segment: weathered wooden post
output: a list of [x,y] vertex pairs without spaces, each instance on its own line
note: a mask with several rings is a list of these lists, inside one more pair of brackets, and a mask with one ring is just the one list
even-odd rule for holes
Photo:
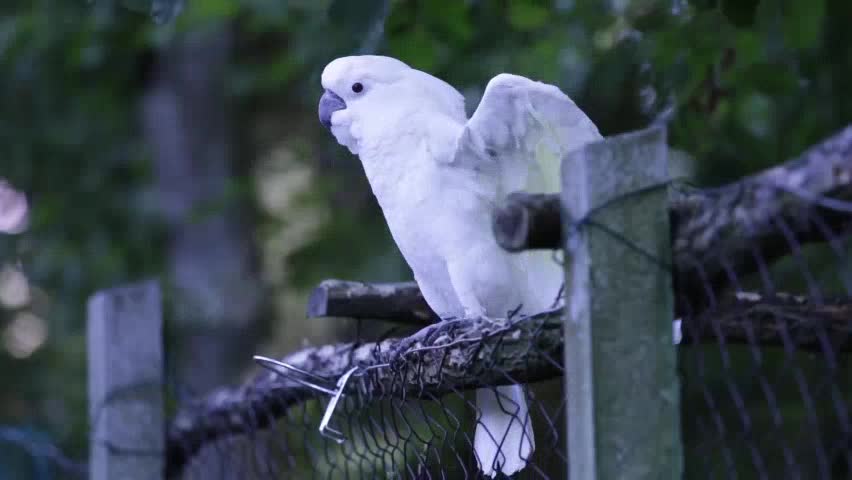
[[163,478],[165,427],[163,397],[164,358],[163,353],[161,294],[157,282],[151,281],[100,292],[91,297],[88,304],[88,355],[89,409],[91,429],[90,442],[90,480],[149,480]]
[[679,388],[676,373],[676,350],[672,343],[673,300],[668,209],[666,130],[656,128],[609,138],[567,155],[562,164],[562,197],[566,262],[567,303],[566,308],[565,351],[569,463],[570,479],[678,479],[682,470],[679,411]]

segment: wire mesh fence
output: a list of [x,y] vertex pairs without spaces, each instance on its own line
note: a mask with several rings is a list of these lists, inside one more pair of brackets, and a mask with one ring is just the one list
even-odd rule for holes
[[[659,258],[648,261],[674,275],[681,340],[678,350],[685,478],[850,478],[852,470],[852,313],[849,250],[852,203],[848,198],[852,158],[852,130],[847,130],[784,166],[712,192],[675,187],[672,205],[674,264]],[[474,433],[480,413],[475,403],[475,389],[523,383],[530,416],[518,415],[518,404],[498,393],[504,411],[533,424],[536,445],[526,468],[512,478],[566,478],[568,463],[566,444],[566,397],[563,385],[563,310],[528,316],[519,315],[505,319],[461,319],[446,321],[400,338],[360,338],[353,343],[311,348],[280,359],[284,362],[237,389],[225,389],[182,407],[169,425],[167,461],[170,472],[188,478],[476,478],[482,475],[474,451]],[[598,224],[591,217],[574,223],[581,228],[594,228],[618,236],[618,226]],[[338,405],[328,407],[342,391]]]
[[[684,314],[684,343],[693,344],[679,349],[680,371],[683,386],[682,413],[687,478],[850,478],[852,474],[852,314],[849,253],[851,203],[846,183],[852,150],[852,129],[847,129],[801,156],[801,158],[743,182],[712,193],[718,198],[729,198],[713,209],[712,215],[735,218],[739,226],[725,234],[742,236],[741,247],[729,249],[724,238],[718,236],[701,255],[684,256],[683,264],[691,265],[678,273],[681,287],[680,309]],[[749,208],[763,202],[765,207]]]
[[86,462],[70,458],[63,452],[61,448],[52,442],[47,434],[32,428],[4,426],[0,428],[0,474],[0,478],[13,478],[12,473],[5,470],[8,466],[21,466],[19,472],[24,471],[27,478],[31,478],[35,480],[48,480],[56,478],[73,479],[83,479],[87,477],[88,470]]
[[[849,259],[852,222],[852,126],[788,163],[722,188],[705,190],[667,183],[613,198],[580,219],[560,218],[559,196],[520,196],[503,213],[526,216],[526,220],[501,223],[524,231],[519,235],[496,232],[500,243],[518,251],[531,244],[558,248],[567,242],[563,232],[593,230],[623,245],[650,272],[660,272],[673,279],[675,299],[673,333],[678,359],[680,430],[682,439],[684,478],[852,478],[852,271]],[[368,325],[374,318],[399,324],[392,329],[361,328],[351,342],[305,348],[277,358],[255,357],[264,369],[239,387],[223,387],[203,397],[185,398],[171,383],[167,388],[174,406],[166,415],[165,448],[128,448],[109,438],[93,438],[112,455],[139,460],[156,458],[168,478],[482,478],[482,464],[476,453],[476,427],[482,424],[477,391],[489,390],[499,406],[515,423],[532,425],[536,445],[532,452],[503,452],[504,432],[486,432],[498,451],[496,464],[512,453],[526,457],[527,466],[511,478],[566,478],[569,470],[568,399],[565,386],[565,328],[573,284],[563,290],[569,305],[530,315],[512,311],[504,318],[453,318],[437,322],[413,284],[374,285],[338,281],[321,284],[310,301],[310,315],[351,316]],[[606,223],[606,211],[660,189],[668,192],[672,258],[655,257],[617,224]],[[85,469],[58,455],[48,456],[72,478],[85,476]],[[503,386],[523,384],[527,415]],[[638,367],[613,356],[610,367],[630,372]],[[105,404],[93,407],[93,415],[114,401],[127,401],[128,395],[108,395]],[[122,393],[150,391],[150,381],[140,388],[124,385]],[[622,397],[639,398],[635,392],[624,391]],[[561,232],[554,224],[569,224]],[[139,421],[124,417],[118,423]]]
[[[223,390],[181,411],[169,432],[169,465],[175,472],[183,467],[186,475],[209,475],[212,470],[228,478],[244,478],[246,468],[257,478],[306,475],[312,478],[472,478],[479,469],[473,453],[474,433],[477,417],[474,388],[487,388],[542,379],[526,389],[531,421],[536,424],[536,449],[548,456],[533,465],[538,474],[558,478],[565,467],[563,424],[564,404],[561,393],[561,311],[555,311],[529,318],[521,316],[503,321],[463,320],[446,322],[407,338],[313,348],[299,352],[282,359],[294,371],[266,372],[238,390]],[[342,399],[332,411],[328,427],[339,432],[340,439],[326,429],[324,436],[319,430],[333,390],[327,387],[349,372]],[[218,451],[212,456],[226,459],[213,468],[208,462],[189,459],[205,457],[203,449]],[[507,412],[516,413],[519,406],[503,393],[500,397]],[[311,385],[304,384],[295,369],[312,372]],[[264,453],[256,457],[258,445]],[[227,460],[232,454],[241,458]]]

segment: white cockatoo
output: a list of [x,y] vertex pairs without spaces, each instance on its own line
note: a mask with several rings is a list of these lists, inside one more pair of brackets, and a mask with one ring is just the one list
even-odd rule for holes
[[[409,266],[428,304],[441,318],[467,316],[507,317],[508,312],[535,313],[554,306],[565,274],[549,252],[507,253],[497,245],[491,227],[493,209],[512,191],[551,193],[559,191],[559,161],[567,152],[601,138],[597,127],[558,87],[503,73],[489,81],[477,110],[469,120],[466,115],[463,96],[449,84],[393,58],[378,56],[352,56],[335,59],[324,68],[321,80],[324,91],[319,104],[320,122],[330,129],[337,141],[359,156],[373,192],[380,205],[392,235]],[[476,401],[480,412],[473,445],[481,472],[493,478],[499,470],[508,476],[524,468],[535,447],[533,432],[523,387],[513,385],[477,390]]]

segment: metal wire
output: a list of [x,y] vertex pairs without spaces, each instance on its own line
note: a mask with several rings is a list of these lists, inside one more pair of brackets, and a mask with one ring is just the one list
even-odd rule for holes
[[[559,341],[560,310],[530,317],[515,310],[502,320],[452,318],[408,336],[379,335],[279,359],[254,357],[268,369],[240,387],[222,390],[201,401],[182,398],[170,426],[166,452],[122,451],[127,455],[163,455],[173,478],[229,479],[244,478],[388,478],[443,479],[479,478],[479,463],[473,451],[474,433],[480,420],[474,393],[477,388],[493,388],[502,409],[522,423],[518,404],[495,388],[500,385],[523,384],[537,445],[527,467],[513,478],[566,478],[566,402],[562,381],[562,359]],[[805,218],[773,217],[759,220],[776,231],[784,257],[755,241],[745,254],[748,258],[725,258],[721,250],[689,261],[690,268],[675,273],[698,287],[678,303],[682,433],[685,459],[685,478],[852,478],[852,279],[849,230],[837,226],[852,225],[852,203],[788,193],[814,204]],[[575,223],[576,228],[595,229],[620,242],[630,242],[618,229],[591,217]],[[671,262],[652,259],[655,267],[673,273]],[[520,360],[508,365],[502,352],[510,351]],[[721,273],[707,270],[710,261],[723,266]],[[501,432],[490,432],[496,444],[502,444]],[[645,257],[650,253],[635,245],[634,254]]]
[[[682,332],[679,363],[682,385],[682,419],[687,478],[846,478],[852,468],[852,379],[849,338],[844,341],[826,330],[819,313],[835,296],[839,305],[851,298],[848,236],[833,230],[815,208],[809,221],[824,238],[801,243],[786,218],[768,219],[783,239],[788,256],[777,263],[756,243],[750,252],[755,268],[738,272],[742,262],[722,258],[724,281],[712,280],[699,259],[688,274],[701,285],[702,294],[679,306],[679,322]],[[285,378],[338,402],[319,399],[313,394],[279,397],[284,405],[273,409],[265,403],[253,404],[257,415],[275,417],[263,423],[264,439],[254,432],[236,436],[255,456],[246,457],[242,450],[226,448],[223,478],[239,478],[236,465],[247,460],[258,465],[275,464],[253,472],[255,478],[279,478],[311,471],[311,478],[475,478],[479,475],[472,437],[480,417],[473,399],[475,384],[443,387],[440,375],[455,372],[459,362],[469,362],[498,384],[524,383],[525,370],[495,371],[500,349],[517,347],[513,340],[528,317],[514,311],[505,322],[479,334],[464,329],[469,319],[451,319],[398,341],[384,338],[372,344],[366,338],[345,350],[348,361],[334,378],[290,366]],[[561,381],[562,357],[539,350],[550,326],[544,322],[531,332],[521,357],[530,358],[530,369],[548,365],[548,378],[526,384],[526,396],[536,437],[536,448],[527,467],[514,478],[566,478],[567,460],[565,453],[565,400]],[[617,229],[589,217],[575,223],[575,228],[594,228],[621,242],[629,242]],[[322,420],[335,418],[340,437],[327,440],[317,431]],[[813,205],[852,217],[852,202],[839,209],[836,201],[819,200]],[[730,313],[727,309],[734,292],[747,292],[732,297],[743,303],[754,300],[757,307]],[[495,389],[504,412],[517,415],[518,405]],[[773,301],[802,305],[800,310],[772,309]],[[349,377],[357,377],[365,386],[343,390]],[[673,271],[670,263],[652,258],[659,269]],[[196,463],[185,467],[185,474],[205,467]],[[767,343],[765,328],[772,327],[774,342]],[[649,256],[644,249],[633,245],[636,255]],[[367,356],[358,353],[358,348],[372,348]],[[217,436],[212,443],[233,442]],[[471,352],[470,356],[458,357],[459,350]],[[800,296],[778,294],[794,290]],[[491,431],[497,444],[504,440]]]

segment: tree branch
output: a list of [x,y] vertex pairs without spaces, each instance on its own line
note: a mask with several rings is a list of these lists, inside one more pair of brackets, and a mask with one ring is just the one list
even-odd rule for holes
[[493,221],[493,231],[498,242],[505,250],[512,252],[533,249],[557,249],[562,248],[562,232],[560,199],[558,194],[531,194],[520,192],[516,192],[509,195],[506,202],[496,210]]
[[[832,232],[845,233],[852,228],[852,204],[844,204],[842,200],[852,200],[852,124],[844,130],[808,150],[797,159],[721,188],[709,190],[673,189],[670,207],[676,292],[679,299],[679,311],[688,303],[694,310],[709,303],[708,295],[718,295],[731,280],[725,270],[742,277],[796,249],[790,238],[799,244],[829,241]],[[328,280],[317,287],[309,298],[308,318],[331,316],[385,320],[404,324],[425,325],[437,320],[414,283],[376,284]],[[510,195],[505,204],[496,210],[493,223],[495,238],[504,249],[515,252],[531,249],[562,249],[561,203],[558,194],[529,194],[517,192]]]
[[423,326],[434,323],[440,319],[427,304],[415,282],[397,283],[368,283],[337,280],[324,280],[313,291],[308,299],[307,318],[328,317],[344,317],[362,319],[384,320],[399,323]]
[[[436,323],[407,338],[385,340],[378,343],[330,345],[305,349],[285,357],[284,362],[334,381],[353,366],[388,365],[371,371],[365,376],[364,389],[367,398],[393,396],[436,397],[454,390],[541,380],[561,374],[561,311],[556,310],[529,317],[512,320],[466,319]],[[272,373],[264,372],[246,385],[233,389],[224,388],[183,407],[172,420],[167,433],[167,476],[178,476],[186,464],[204,445],[228,435],[251,432],[269,426],[272,421],[285,415],[288,407],[317,396],[316,392],[292,380]]]
[[779,258],[795,252],[804,244],[830,241],[835,237],[849,232],[852,223],[852,172],[852,125],[811,148],[796,159],[716,190],[678,192],[672,203],[673,232],[673,257],[676,272],[675,281],[679,296],[700,306],[711,300],[707,292],[714,296],[730,283],[729,271],[741,277],[768,265]]
[[[704,190],[674,189],[671,204],[673,257],[678,296],[695,301],[705,295],[703,287],[708,286],[717,293],[729,282],[725,269],[742,276],[795,250],[801,244],[830,240],[831,232],[846,231],[852,227],[852,204],[844,202],[852,199],[852,124],[843,130],[806,151],[799,158],[721,188]],[[560,224],[560,200],[558,195],[533,195],[517,193],[509,196],[507,202],[494,213],[494,234],[499,244],[509,251],[543,248],[558,249],[562,247],[561,228],[553,228]]]
[[829,356],[844,352],[852,352],[852,300],[838,300],[817,304],[809,301],[806,297],[780,293],[768,296],[747,292],[738,292],[734,298],[683,322],[683,345],[703,343],[708,344],[745,344],[763,347],[778,346],[789,350],[819,352]]
[[[334,381],[353,366],[387,365],[370,371],[365,376],[363,394],[369,399],[392,396],[401,397],[436,398],[448,392],[517,383],[531,383],[562,375],[563,316],[560,309],[514,320],[464,319],[436,323],[407,338],[388,339],[378,343],[332,345],[308,348],[285,357],[282,361]],[[804,298],[780,294],[766,298],[755,294],[741,294],[730,301],[693,319],[683,319],[683,344],[709,343],[777,345],[802,351],[852,351],[852,301],[817,305],[808,303]],[[181,408],[169,426],[167,444],[168,471],[170,476],[178,474],[191,457],[204,445],[225,436],[255,431],[284,416],[289,407],[317,396],[316,392],[285,377],[264,371],[246,385],[233,389],[223,389]]]

